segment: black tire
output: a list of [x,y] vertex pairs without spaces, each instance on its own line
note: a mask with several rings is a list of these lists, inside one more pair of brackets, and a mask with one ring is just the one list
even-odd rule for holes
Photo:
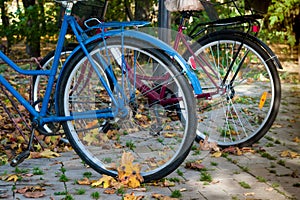
[[[195,100],[191,88],[184,75],[179,71],[171,58],[147,42],[128,37],[124,39],[124,49],[120,49],[121,39],[117,36],[106,40],[106,49],[101,42],[99,45],[91,44],[88,48],[92,57],[96,62],[99,72],[106,78],[101,84],[82,51],[78,52],[65,67],[59,82],[58,100],[59,114],[63,116],[68,116],[78,111],[87,111],[101,109],[115,110],[116,106],[102,85],[107,84],[113,91],[114,97],[124,98],[124,93],[128,101],[122,107],[128,108],[128,113],[120,112],[118,116],[102,117],[95,119],[80,119],[64,122],[63,126],[65,133],[74,149],[84,162],[98,172],[116,177],[118,173],[116,169],[111,166],[113,161],[118,168],[123,152],[131,152],[137,160],[133,163],[141,166],[141,174],[145,182],[162,178],[175,170],[184,160],[188,154],[195,137],[196,127]],[[123,52],[127,67],[136,66],[134,76],[137,81],[129,81],[130,72],[122,73],[117,52]],[[160,90],[161,101],[150,96],[151,92],[156,92]],[[120,80],[124,80],[125,89],[120,91],[116,81],[120,84]],[[173,112],[178,116],[179,106],[183,117],[175,117],[169,113]],[[172,98],[173,102],[166,103],[167,98]]]
[[[280,81],[276,67],[278,65],[277,60],[273,60],[265,49],[260,44],[263,43],[256,38],[234,30],[223,30],[206,35],[199,39],[197,44],[192,47],[195,54],[207,71],[206,73],[197,63],[197,73],[204,93],[211,92],[217,92],[209,99],[199,98],[197,103],[198,117],[198,127],[196,141],[207,139],[211,142],[216,142],[221,147],[235,146],[242,147],[249,146],[261,139],[268,131],[276,118],[279,110],[281,95],[281,90]],[[234,54],[238,51],[240,44],[243,44],[232,70],[224,86],[222,88],[221,83],[231,63]],[[231,88],[228,80],[233,77],[234,72],[237,70],[238,63],[243,63],[236,77]],[[216,83],[215,86],[206,74],[209,74]],[[187,52],[184,56],[188,61],[191,57]],[[213,70],[209,70],[207,66],[211,66]],[[246,58],[242,62],[243,56]],[[260,104],[263,108],[258,108]],[[262,99],[266,99],[265,103]]]

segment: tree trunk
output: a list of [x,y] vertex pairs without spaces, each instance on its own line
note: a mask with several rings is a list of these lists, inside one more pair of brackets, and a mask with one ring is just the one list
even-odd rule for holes
[[[3,0],[0,1],[1,15],[2,23],[5,30],[8,30],[9,28],[9,16],[8,18],[6,10],[5,1]],[[6,47],[3,48],[5,49],[3,49],[5,53],[9,52],[12,42],[13,38],[8,32],[5,32],[5,34],[7,41]]]
[[[30,6],[34,6],[35,4],[35,0],[24,0],[22,1],[25,9],[25,15],[28,16],[28,22],[27,20],[28,29],[35,30],[32,32],[36,34],[28,34],[26,37],[26,51],[29,56],[34,57],[39,57],[40,55],[40,36],[39,31],[37,27],[38,27],[36,23],[39,23],[39,20],[34,18],[27,10]],[[36,12],[38,12],[37,10]]]
[[135,2],[135,20],[141,20],[148,21],[150,18],[150,11],[152,4],[151,6],[151,1],[137,0]]

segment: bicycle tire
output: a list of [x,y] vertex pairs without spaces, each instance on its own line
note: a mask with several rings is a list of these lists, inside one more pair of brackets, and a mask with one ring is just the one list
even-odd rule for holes
[[[244,44],[231,71],[233,72],[245,54],[246,56],[242,66],[234,82],[232,90],[225,89],[227,92],[218,92],[209,99],[199,98],[197,103],[198,121],[199,121],[196,139],[197,142],[207,139],[210,142],[215,142],[221,147],[225,148],[231,146],[236,146],[241,147],[250,146],[261,139],[268,131],[276,118],[279,110],[281,95],[281,90],[280,81],[276,67],[278,60],[273,60],[265,49],[259,45],[261,41],[254,37],[238,31],[232,30],[223,30],[211,33],[199,39],[192,49],[204,67],[205,66],[212,66],[214,70],[208,70],[205,73],[197,63],[197,71],[200,83],[204,92],[210,91],[212,92],[216,91],[216,85],[213,85],[211,81],[206,74],[209,74],[217,84],[217,86],[221,86],[221,81],[224,77],[233,58],[233,56],[238,50],[239,45]],[[186,53],[184,57],[190,60],[190,54]],[[229,86],[229,81],[223,87]],[[213,71],[218,72],[215,75]]]
[[[195,138],[196,125],[195,104],[195,98],[190,98],[193,92],[183,73],[179,72],[176,65],[170,57],[147,42],[126,36],[122,42],[119,36],[114,36],[100,43],[88,45],[91,57],[97,61],[97,66],[103,75],[108,77],[107,84],[114,92],[114,96],[121,98],[122,94],[118,89],[116,82],[123,80],[126,88],[123,92],[126,96],[128,101],[124,105],[129,111],[127,115],[107,118],[89,119],[82,119],[63,122],[63,129],[70,143],[81,159],[97,172],[115,177],[119,174],[116,166],[121,166],[120,160],[123,152],[131,152],[137,162],[141,167],[140,173],[145,182],[162,178],[175,170],[184,160],[188,154]],[[68,116],[76,111],[75,109],[86,110],[104,108],[111,109],[115,107],[98,77],[87,69],[92,69],[86,61],[86,57],[82,51],[78,51],[63,70],[59,83],[58,98],[59,115]],[[122,60],[126,60],[126,67],[136,66],[133,76],[140,78],[143,82],[136,81],[132,82],[126,81],[130,73],[121,67],[115,55],[110,54],[118,48],[123,54]],[[165,104],[161,103],[169,98],[177,99],[178,102]],[[151,92],[159,94],[162,99],[151,99]],[[76,79],[76,73],[84,73],[88,73],[80,75],[81,79]],[[84,98],[86,94],[89,94],[88,98]],[[89,77],[83,80],[86,74]]]

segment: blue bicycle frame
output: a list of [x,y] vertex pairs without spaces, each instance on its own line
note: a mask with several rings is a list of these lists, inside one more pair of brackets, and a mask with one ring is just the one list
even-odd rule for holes
[[[177,61],[182,67],[182,73],[185,73],[190,81],[196,95],[203,93],[197,77],[186,62],[173,48],[156,38],[141,32],[130,30],[131,31],[124,30],[124,27],[133,26],[143,26],[149,22],[115,22],[101,23],[89,29],[99,29],[104,30],[107,28],[119,28],[114,30],[104,31],[100,34],[95,35],[91,37],[87,37],[82,29],[71,14],[72,3],[69,3],[64,16],[58,40],[52,67],[50,70],[23,70],[3,53],[4,52],[0,51],[0,58],[17,72],[21,74],[33,76],[43,75],[49,77],[40,112],[37,112],[34,108],[2,75],[0,75],[0,83],[28,110],[33,117],[33,122],[40,126],[44,125],[45,123],[67,121],[76,119],[95,118],[101,117],[104,118],[109,118],[113,117],[117,114],[118,110],[102,110],[93,115],[89,112],[80,113],[70,116],[47,116],[47,108],[58,69],[60,57],[68,27],[70,26],[79,44],[72,52],[62,67],[65,67],[69,60],[77,51],[82,50],[85,54],[93,67],[112,100],[115,105],[119,105],[113,94],[90,55],[86,47],[86,45],[94,41],[99,40],[105,42],[105,38],[114,35],[120,34],[125,37],[128,36],[139,39],[142,39],[155,45]],[[58,86],[56,86],[55,93],[58,89]],[[61,76],[59,74],[58,83]],[[58,113],[58,108],[56,108],[56,113]]]

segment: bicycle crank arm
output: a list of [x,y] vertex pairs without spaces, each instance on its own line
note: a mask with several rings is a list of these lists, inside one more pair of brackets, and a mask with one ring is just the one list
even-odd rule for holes
[[22,162],[27,158],[29,157],[30,153],[30,151],[28,150],[26,150],[24,151],[19,154],[11,161],[10,165],[13,167],[15,167]]

